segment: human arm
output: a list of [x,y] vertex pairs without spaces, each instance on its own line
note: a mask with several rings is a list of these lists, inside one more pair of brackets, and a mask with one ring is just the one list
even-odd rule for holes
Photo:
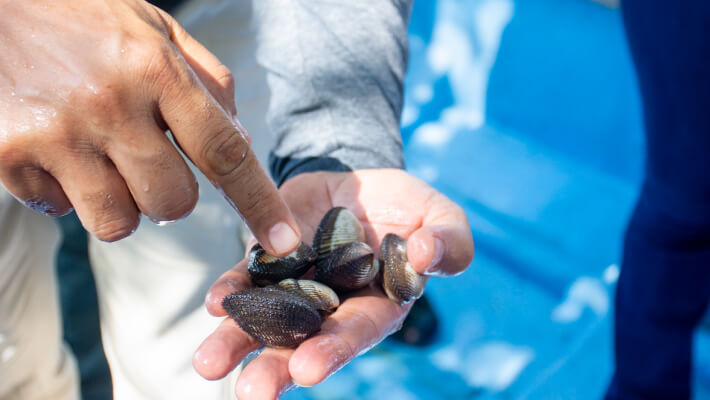
[[249,147],[248,135],[236,119],[233,78],[227,69],[166,13],[140,0],[106,1],[36,1],[16,2],[0,0],[0,50],[3,56],[0,66],[0,181],[17,198],[29,206],[50,215],[62,215],[75,209],[85,227],[100,239],[111,241],[125,237],[136,229],[141,212],[156,222],[180,219],[191,211],[197,199],[197,187],[194,177],[165,132],[169,128],[175,141],[185,155],[219,188],[244,217],[252,231],[272,254],[284,254],[294,248],[300,234],[291,214]]
[[[469,265],[473,254],[473,244],[465,215],[460,208],[428,186],[401,170],[372,168],[403,168],[399,120],[402,103],[402,83],[406,62],[406,28],[410,3],[397,1],[331,2],[291,2],[265,19],[262,14],[277,2],[262,1],[254,7],[258,19],[261,44],[259,60],[266,68],[271,95],[268,119],[277,141],[271,161],[272,174],[281,185],[281,191],[300,224],[305,242],[310,243],[319,218],[332,206],[343,206],[353,209],[368,229],[368,241],[375,250],[385,233],[394,232],[408,238],[409,258],[419,272],[442,276],[459,273]],[[291,380],[302,385],[313,385],[337,370],[359,353],[371,347],[398,328],[410,307],[399,306],[386,298],[379,289],[368,289],[348,298],[336,314],[326,321],[320,333],[293,350],[266,350],[243,371],[236,388],[239,398],[276,398]],[[233,369],[246,354],[259,346],[227,317],[213,334],[206,339],[195,354],[194,367],[207,379],[219,379]],[[225,295],[251,285],[243,261],[217,281],[207,296],[207,309],[216,316],[225,316],[221,303]],[[354,171],[338,173],[305,173],[319,170]]]
[[[371,169],[348,172],[322,172],[301,174],[288,180],[280,190],[299,223],[305,240],[310,243],[322,215],[333,206],[343,206],[353,211],[365,228],[368,245],[377,250],[385,233],[395,233],[408,239],[407,252],[411,265],[420,273],[437,276],[455,275],[467,268],[473,256],[473,243],[465,214],[458,206],[429,186],[399,169]],[[266,349],[246,367],[237,381],[236,392],[240,399],[274,399],[293,382],[304,387],[319,383],[362,352],[372,347],[399,328],[412,304],[401,306],[388,299],[379,287],[368,287],[348,296],[334,314],[328,317],[318,333],[293,349]],[[201,344],[194,358],[195,369],[203,376],[210,379],[221,378],[234,368],[248,353],[258,348],[259,344],[238,327],[232,319],[228,318]],[[246,261],[242,261],[218,280],[209,291],[206,304],[209,312],[217,316],[225,316],[221,301],[226,295],[251,286],[246,269]]]
[[261,1],[253,3],[259,46],[256,59],[265,69],[271,97],[267,120],[276,142],[269,161],[272,174],[278,185],[299,173],[322,170],[340,171],[370,168],[403,168],[402,145],[399,124],[402,105],[403,80],[407,61],[407,30],[411,1],[385,0],[371,0],[354,2],[320,1]]

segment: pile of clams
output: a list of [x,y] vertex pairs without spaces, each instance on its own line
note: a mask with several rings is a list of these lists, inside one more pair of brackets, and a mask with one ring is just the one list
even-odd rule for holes
[[[401,305],[422,296],[424,284],[422,278],[409,264],[406,254],[406,240],[394,234],[388,234],[384,237],[378,259],[375,259],[373,250],[365,242],[365,232],[357,218],[347,208],[337,207],[327,212],[318,227],[311,247],[303,243],[292,253],[282,258],[271,257],[258,243],[249,253],[248,271],[255,287],[230,294],[223,301],[224,308],[243,330],[267,347],[295,347],[320,329],[321,324],[340,304],[339,296],[365,287],[376,281],[381,281],[383,289],[389,298]],[[298,279],[312,267],[316,267],[313,280]]]

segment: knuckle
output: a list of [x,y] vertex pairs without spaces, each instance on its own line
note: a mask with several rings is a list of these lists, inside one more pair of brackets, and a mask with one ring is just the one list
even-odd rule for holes
[[34,164],[33,150],[32,135],[24,132],[19,140],[17,137],[10,137],[5,140],[0,140],[0,168],[4,167],[5,168],[23,167],[30,164]]
[[221,64],[217,69],[217,81],[226,91],[228,95],[234,95],[235,87],[235,80],[233,75],[227,67]]
[[136,68],[144,81],[149,85],[154,85],[172,81],[176,73],[175,62],[177,58],[176,50],[163,38],[156,39],[143,44],[137,45],[133,55]]
[[247,143],[243,136],[238,133],[232,126],[227,126],[222,128],[214,135],[205,141],[202,154],[206,167],[210,173],[214,174],[216,178],[225,178],[234,175],[246,159],[249,153],[249,148]]
[[96,237],[103,241],[112,242],[128,237],[135,231],[138,225],[138,218],[132,219],[124,217],[112,216],[102,220],[97,221],[92,230],[90,229]]
[[163,199],[158,199],[158,205],[154,214],[154,219],[161,221],[176,221],[184,218],[188,216],[196,206],[198,199],[197,188],[183,188],[176,193],[177,190],[167,194]]
[[79,216],[85,224],[88,231],[92,232],[96,237],[103,241],[112,242],[122,239],[132,234],[138,226],[139,220],[139,215],[136,209],[128,209],[121,206],[121,202],[118,202],[113,194],[101,191],[83,195],[83,200],[90,215]]
[[16,155],[11,142],[7,141],[0,141],[0,167],[6,166],[14,159]]
[[3,163],[7,160],[13,160],[17,159],[20,153],[25,153],[29,143],[36,139],[36,129],[28,124],[27,118],[20,118],[16,115],[5,115],[0,113],[0,163]]

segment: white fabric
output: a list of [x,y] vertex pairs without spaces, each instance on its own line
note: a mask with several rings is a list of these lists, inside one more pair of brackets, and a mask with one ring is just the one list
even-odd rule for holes
[[54,261],[60,236],[57,226],[52,220],[26,208],[12,197],[0,185],[0,400],[74,400],[79,398],[78,387],[78,371],[72,355],[62,344],[62,333],[54,268]]
[[[192,355],[200,343],[219,323],[220,319],[209,316],[204,307],[204,297],[209,287],[223,272],[232,267],[243,257],[243,237],[245,228],[238,215],[204,177],[193,168],[200,187],[200,201],[188,219],[161,228],[144,218],[137,232],[131,237],[116,243],[103,243],[93,238],[90,242],[90,256],[97,283],[103,340],[114,383],[115,400],[168,399],[210,399],[233,398],[233,380],[210,382],[197,375],[191,364]],[[256,64],[254,35],[252,31],[250,2],[196,0],[189,3],[176,16],[191,34],[215,54],[233,72],[236,81],[238,118],[252,135],[252,146],[263,164],[271,144],[264,119],[269,100],[263,71]]]

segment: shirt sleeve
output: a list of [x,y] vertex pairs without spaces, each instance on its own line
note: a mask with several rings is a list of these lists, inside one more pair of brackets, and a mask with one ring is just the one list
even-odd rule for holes
[[347,1],[321,0],[261,0],[253,2],[257,26],[257,61],[265,68],[270,101],[266,120],[276,141],[269,162],[272,175],[278,184],[299,173],[320,170],[340,171],[367,168],[403,168],[402,145],[399,125],[403,99],[403,81],[407,60],[407,27],[411,6],[410,0],[369,0]]

